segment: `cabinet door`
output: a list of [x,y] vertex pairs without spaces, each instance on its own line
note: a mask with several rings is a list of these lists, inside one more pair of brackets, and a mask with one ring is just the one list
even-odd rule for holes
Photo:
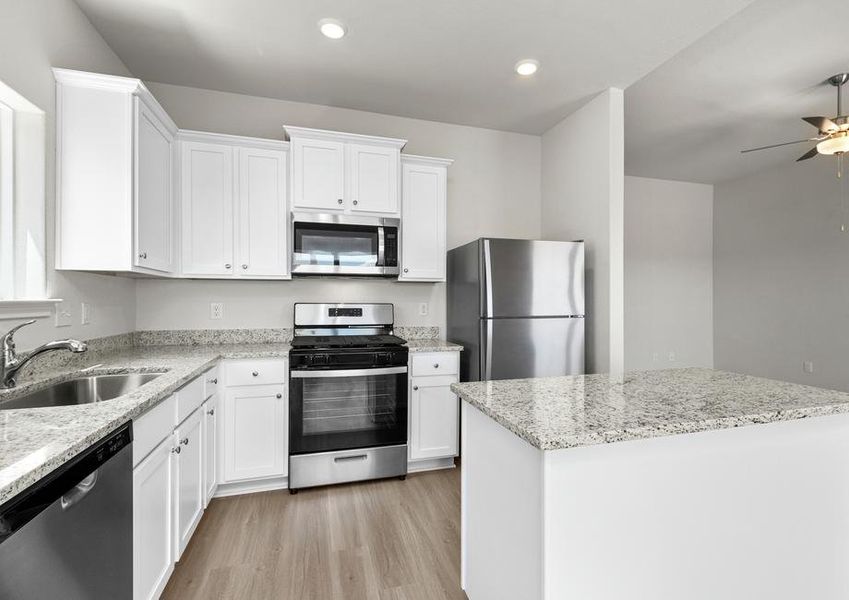
[[181,142],[182,164],[181,180],[183,272],[188,275],[212,275],[226,276],[234,274],[234,205],[233,150],[230,146],[197,142]]
[[286,206],[286,153],[282,151],[262,149],[239,148],[239,239],[240,249],[237,273],[244,276],[287,276],[289,272],[289,262],[287,258],[287,234],[288,217]]
[[202,515],[204,505],[203,462],[204,448],[202,430],[204,413],[199,408],[187,418],[176,430],[177,446],[180,450],[177,456],[175,518],[176,529],[175,534],[175,559],[179,559]]
[[401,273],[398,280],[407,281],[444,281],[446,274],[446,168],[439,166],[402,164],[402,198]]
[[459,404],[456,396],[449,387],[454,379],[445,377],[411,378],[409,453],[410,460],[430,459],[456,456],[458,451],[458,436]]
[[398,169],[400,154],[399,149],[356,144],[347,144],[346,171],[347,188],[346,192],[347,208],[352,212],[365,212],[398,215],[398,192],[399,188]]
[[172,459],[174,446],[172,436],[168,436],[133,470],[133,587],[135,600],[146,600],[158,598],[173,569],[174,562],[173,545],[172,504],[174,479],[173,475],[174,463]]
[[208,505],[215,492],[217,485],[218,460],[217,453],[217,439],[218,395],[213,395],[204,402],[202,407],[203,415],[203,431],[202,435],[204,448],[203,454],[204,472],[203,483],[204,493],[204,508]]
[[172,238],[174,216],[172,203],[174,140],[172,134],[140,100],[136,98],[135,195],[134,215],[135,219],[135,255],[134,262],[136,266],[167,272],[174,270]]
[[300,209],[337,212],[344,209],[344,144],[340,142],[296,138],[291,141],[290,150],[292,152],[293,206]]
[[287,427],[288,417],[286,413],[285,386],[279,385],[230,386],[225,393],[224,418],[224,477],[227,482],[232,482],[286,475],[287,469]]

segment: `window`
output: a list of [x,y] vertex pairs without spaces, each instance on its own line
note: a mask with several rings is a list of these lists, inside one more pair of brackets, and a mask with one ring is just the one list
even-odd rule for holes
[[45,150],[46,136],[44,112],[0,81],[0,319],[8,319],[50,315],[55,302],[48,299],[46,287],[45,232]]

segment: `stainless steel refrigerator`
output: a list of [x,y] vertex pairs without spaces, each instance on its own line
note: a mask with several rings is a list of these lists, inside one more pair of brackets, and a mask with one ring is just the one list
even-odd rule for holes
[[461,354],[461,381],[472,381],[552,376],[584,373],[585,361],[584,243],[484,238],[454,249],[448,253],[447,318],[449,340],[463,344],[466,349]]

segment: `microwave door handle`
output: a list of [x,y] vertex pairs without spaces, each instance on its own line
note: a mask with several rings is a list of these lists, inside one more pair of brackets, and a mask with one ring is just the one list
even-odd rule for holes
[[377,266],[381,267],[385,266],[385,229],[382,225],[377,228],[378,236],[378,247]]

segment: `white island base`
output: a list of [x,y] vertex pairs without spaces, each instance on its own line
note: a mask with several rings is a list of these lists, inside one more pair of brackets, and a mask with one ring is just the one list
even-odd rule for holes
[[835,600],[849,598],[849,415],[842,414],[703,432],[547,451],[537,449],[471,405],[462,402],[462,585],[470,600],[798,600],[802,599]]

